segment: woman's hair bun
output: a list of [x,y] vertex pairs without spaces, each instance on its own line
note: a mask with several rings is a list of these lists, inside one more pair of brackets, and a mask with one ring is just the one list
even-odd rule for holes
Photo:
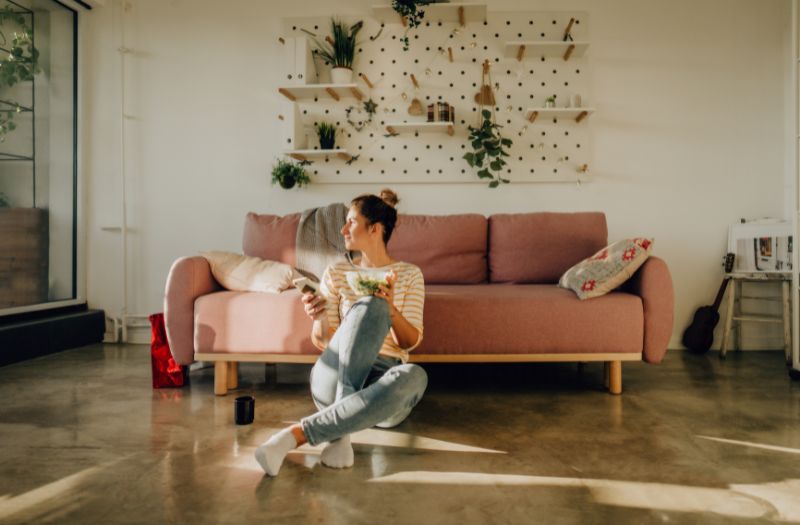
[[385,203],[394,208],[399,201],[397,194],[392,190],[388,188],[383,188],[380,193],[380,197]]

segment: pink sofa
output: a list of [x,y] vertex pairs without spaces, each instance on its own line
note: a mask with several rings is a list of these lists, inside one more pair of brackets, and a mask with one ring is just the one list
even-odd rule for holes
[[[605,214],[598,212],[479,215],[401,215],[387,249],[393,258],[411,262],[421,267],[427,288],[424,309],[425,336],[422,343],[411,354],[411,362],[602,361],[606,363],[606,385],[611,393],[620,393],[622,361],[661,362],[673,328],[673,286],[666,262],[652,256],[623,287],[602,297],[581,301],[572,291],[556,287],[557,280],[567,269],[608,244]],[[313,363],[321,352],[310,342],[311,320],[305,315],[296,288],[277,294],[226,291],[213,278],[207,261],[200,256],[178,258],[167,278],[164,307],[167,335],[174,358],[183,365],[195,360],[215,362],[215,394],[220,395],[237,386],[237,363],[243,361]],[[245,254],[295,265],[295,239],[300,213],[283,216],[247,214],[242,248]]]

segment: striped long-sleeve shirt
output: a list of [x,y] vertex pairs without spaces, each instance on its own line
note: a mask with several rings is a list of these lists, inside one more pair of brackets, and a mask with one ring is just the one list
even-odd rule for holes
[[422,340],[423,331],[424,281],[421,270],[415,265],[401,261],[378,268],[365,268],[353,265],[347,261],[341,261],[328,266],[323,274],[320,285],[320,291],[326,302],[327,317],[331,328],[338,328],[350,308],[360,297],[351,289],[346,280],[345,272],[363,269],[392,271],[397,271],[397,280],[394,286],[394,296],[393,303],[402,316],[420,332],[417,343],[407,348],[401,348],[395,343],[390,330],[379,352],[381,354],[401,359],[405,364],[408,360],[408,352],[417,347]]

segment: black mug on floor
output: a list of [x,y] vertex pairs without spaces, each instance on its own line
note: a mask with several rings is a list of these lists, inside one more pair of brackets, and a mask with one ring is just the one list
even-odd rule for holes
[[253,396],[240,396],[235,399],[235,404],[234,417],[236,425],[244,425],[253,423],[254,419],[254,405],[255,401]]

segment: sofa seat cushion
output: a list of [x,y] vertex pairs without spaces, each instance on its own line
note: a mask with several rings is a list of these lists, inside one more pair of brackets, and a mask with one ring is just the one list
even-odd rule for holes
[[554,284],[488,284],[484,285],[426,285],[426,297],[424,307],[425,336],[420,346],[412,352],[412,360],[414,354],[507,354],[530,353],[641,353],[643,346],[643,307],[640,297],[625,292],[615,291],[589,301],[582,301],[570,290],[560,288]]
[[313,323],[304,312],[298,289],[292,288],[277,294],[269,293],[222,291],[201,296],[195,302],[195,322],[194,343],[196,352],[252,353],[257,354],[265,353],[306,354],[317,355],[321,352],[311,343],[310,334]]

